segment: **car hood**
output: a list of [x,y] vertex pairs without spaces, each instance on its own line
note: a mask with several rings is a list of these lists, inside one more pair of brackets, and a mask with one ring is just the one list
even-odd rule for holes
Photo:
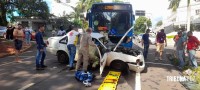
[[97,33],[91,33],[91,37],[97,39],[99,39],[105,36],[101,35],[103,34]]
[[[91,33],[91,37],[97,39],[99,39],[105,36],[101,35],[103,34],[97,33]],[[65,36],[61,36],[49,37],[52,39],[60,39],[67,36],[68,35],[63,35]]]

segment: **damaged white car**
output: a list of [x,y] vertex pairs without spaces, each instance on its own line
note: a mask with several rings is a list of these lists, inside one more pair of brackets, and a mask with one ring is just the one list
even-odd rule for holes
[[[114,69],[120,70],[124,70],[129,69],[136,72],[140,72],[144,69],[145,65],[144,59],[142,51],[135,49],[126,48],[122,47],[118,47],[120,43],[120,42],[116,46],[115,48],[109,49],[106,47],[107,45],[102,43],[99,39],[103,37],[104,36],[98,33],[92,33],[91,35],[95,43],[97,43],[97,47],[95,50],[95,52],[99,52],[98,53],[97,57],[99,58],[100,70],[100,74],[102,74],[105,67],[106,66],[108,66]],[[57,55],[58,59],[59,62],[64,63],[68,63],[69,57],[69,56],[66,44],[67,44],[67,35],[66,35],[62,37],[52,37],[48,38],[48,44],[47,51],[51,52],[52,54]],[[93,60],[95,54],[91,54],[90,52],[90,59]],[[119,40],[121,41],[123,40]],[[77,58],[77,55],[76,56]]]

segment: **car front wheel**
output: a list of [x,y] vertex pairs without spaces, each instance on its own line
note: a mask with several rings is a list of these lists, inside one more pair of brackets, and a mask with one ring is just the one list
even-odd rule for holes
[[114,60],[113,62],[112,60],[110,67],[117,70],[122,71],[127,69],[127,64],[124,62],[120,60]]

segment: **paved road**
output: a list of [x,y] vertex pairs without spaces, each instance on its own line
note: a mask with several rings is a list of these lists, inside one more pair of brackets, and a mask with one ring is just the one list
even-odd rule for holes
[[[35,60],[36,50],[33,50],[37,47],[33,47],[32,49],[26,52],[25,52],[21,55],[21,59],[23,59],[23,63],[18,63],[14,62],[14,56],[4,57],[6,58],[0,58],[0,86],[1,90],[97,90],[104,78],[99,76],[98,70],[95,71],[96,78],[94,82],[92,82],[92,87],[86,87],[81,83],[75,80],[74,75],[74,71],[68,71],[65,69],[66,65],[61,64],[57,62],[57,57],[47,52],[47,56],[45,62],[48,67],[45,70],[41,71],[36,71],[35,68]],[[124,76],[121,76],[117,89],[118,90],[133,90],[134,86],[134,74],[132,71],[130,75],[124,77]],[[108,71],[106,69],[105,73]]]
[[[57,62],[57,57],[49,53],[47,53],[46,62],[45,60],[47,66],[49,67],[45,70],[41,71],[36,71],[35,68],[35,59],[36,51],[34,46],[32,49],[22,54],[21,57],[24,61],[21,63],[17,63],[13,62],[14,58],[13,56],[6,57],[4,58],[0,58],[0,86],[1,90],[25,90],[23,89],[30,90],[97,90],[104,78],[103,76],[103,78],[99,76],[98,70],[94,72],[97,76],[95,80],[92,84],[92,87],[87,87],[83,86],[83,84],[75,80],[74,75],[74,71],[68,71],[65,69],[66,65],[61,64]],[[142,90],[187,90],[178,82],[173,82],[167,81],[167,76],[180,76],[180,72],[169,63],[166,59],[162,61],[155,61],[154,58],[155,46],[150,46],[149,57],[146,63],[147,68],[146,73],[141,73],[141,85]],[[119,83],[117,87],[117,90],[134,90],[135,86],[134,85],[138,82],[135,82],[135,76],[136,76],[134,72],[130,72],[130,74],[129,75],[121,76]],[[172,47],[168,46],[165,52],[166,53],[171,53],[171,51]],[[107,69],[105,73],[108,71]]]

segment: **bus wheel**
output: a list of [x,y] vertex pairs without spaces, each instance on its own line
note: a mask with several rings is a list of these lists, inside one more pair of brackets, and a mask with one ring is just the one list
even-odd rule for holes
[[69,62],[68,58],[69,59],[67,54],[64,52],[61,51],[57,53],[57,58],[59,63],[67,64]]
[[126,69],[127,69],[127,67],[126,63],[120,60],[115,60],[111,62],[110,67],[113,69],[117,70],[122,71]]

